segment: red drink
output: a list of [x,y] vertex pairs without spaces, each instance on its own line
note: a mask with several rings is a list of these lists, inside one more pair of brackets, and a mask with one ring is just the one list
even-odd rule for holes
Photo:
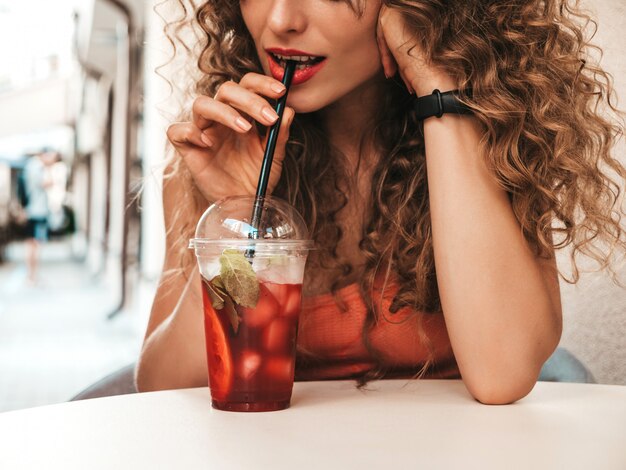
[[212,281],[203,280],[202,285],[209,378],[213,408],[231,411],[271,411],[284,409],[289,406],[293,385],[297,327],[301,306],[301,284],[280,284],[264,281],[259,282],[259,296],[255,308],[249,308],[227,301],[221,309],[213,307],[210,292],[213,287]]

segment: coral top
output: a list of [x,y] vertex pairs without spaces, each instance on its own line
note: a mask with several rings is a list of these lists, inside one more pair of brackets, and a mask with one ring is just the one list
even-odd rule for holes
[[[349,309],[344,312],[337,306],[331,294],[303,298],[298,334],[298,357],[296,371],[296,380],[317,380],[354,378],[373,368],[376,364],[363,343],[362,331],[366,313],[366,307],[357,284],[351,284],[336,292]],[[388,282],[381,304],[380,282],[375,286],[373,300],[382,307],[382,314],[369,335],[370,342],[382,357],[384,366],[388,372],[387,376],[398,377],[410,377],[416,374],[429,356],[426,344],[420,337],[418,326],[421,317],[421,328],[432,344],[434,365],[429,368],[425,378],[461,378],[451,347],[443,315],[418,312],[406,307],[391,315],[389,308],[398,287],[395,282]]]

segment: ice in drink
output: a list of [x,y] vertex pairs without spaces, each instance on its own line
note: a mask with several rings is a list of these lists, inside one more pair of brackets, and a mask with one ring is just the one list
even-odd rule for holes
[[259,300],[253,309],[225,301],[221,309],[215,308],[212,298],[220,289],[219,277],[217,282],[203,279],[203,295],[206,342],[209,376],[213,406],[219,409],[237,411],[267,411],[283,409],[289,406],[293,386],[295,353],[298,318],[300,313],[302,284],[282,284],[270,282],[259,282]]

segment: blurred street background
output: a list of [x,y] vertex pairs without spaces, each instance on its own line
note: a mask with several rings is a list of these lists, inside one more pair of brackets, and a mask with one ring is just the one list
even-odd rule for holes
[[[169,58],[162,20],[153,10],[155,2],[104,0],[0,0],[0,205],[0,411],[66,401],[102,377],[137,360],[163,255],[163,228],[159,187],[167,121],[163,116],[169,91],[167,83],[153,72]],[[35,242],[30,220],[34,196],[28,201],[29,186],[39,175],[47,197],[47,236]]]
[[[160,184],[165,146],[165,130],[175,112],[168,85],[154,70],[167,61],[172,52],[163,32],[163,19],[153,10],[157,0],[0,0],[0,229],[0,412],[66,401],[102,377],[136,361],[164,255]],[[562,345],[575,354],[601,383],[626,384],[626,290],[611,283],[605,273],[584,275],[578,286],[561,283],[565,322]],[[622,48],[626,23],[626,1],[583,2],[600,20],[595,42],[604,48],[603,66],[614,76],[622,110],[626,107],[626,61]],[[615,260],[622,280],[626,282],[626,260]],[[163,4],[158,11],[169,20],[177,17]],[[559,253],[559,266],[567,270],[567,253]],[[625,163],[624,141],[616,150]]]

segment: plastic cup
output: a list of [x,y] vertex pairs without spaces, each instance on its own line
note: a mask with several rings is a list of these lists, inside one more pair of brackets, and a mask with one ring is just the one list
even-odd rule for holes
[[199,220],[195,238],[189,244],[195,251],[202,281],[205,333],[209,382],[213,408],[229,411],[275,411],[289,407],[293,388],[298,321],[301,307],[302,284],[307,256],[313,245],[301,216],[288,204],[275,198],[266,198],[260,225],[255,229],[248,220],[254,200],[251,196],[223,199],[212,205]]

